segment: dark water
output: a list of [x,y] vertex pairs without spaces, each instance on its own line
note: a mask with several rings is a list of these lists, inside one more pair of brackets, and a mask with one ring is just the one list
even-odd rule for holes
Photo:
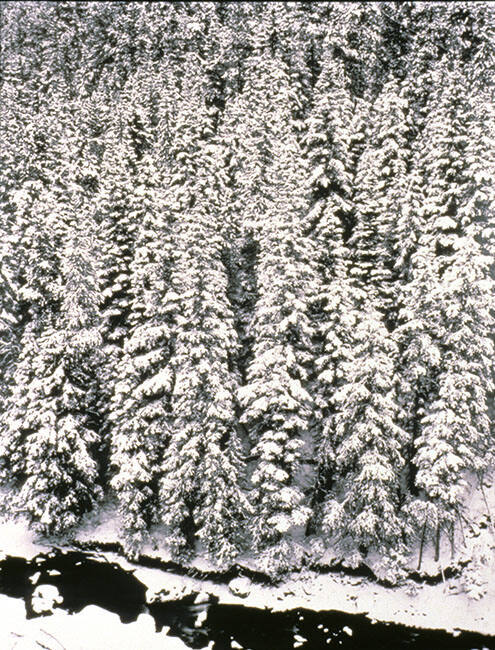
[[[178,637],[190,648],[204,648],[213,641],[213,650],[231,650],[233,640],[236,646],[252,650],[285,650],[296,647],[306,650],[317,650],[325,648],[339,648],[343,650],[397,650],[403,648],[413,648],[421,650],[467,650],[486,648],[495,650],[495,638],[472,633],[463,633],[457,637],[442,631],[421,630],[394,624],[374,623],[364,615],[356,615],[333,611],[322,612],[300,609],[284,612],[275,612],[236,605],[222,605],[211,595],[208,602],[195,603],[196,593],[172,602],[145,603],[146,587],[132,573],[89,553],[54,551],[46,555],[41,555],[29,561],[18,557],[9,557],[0,562],[0,593],[24,600],[28,619],[39,615],[32,608],[31,596],[38,585],[55,585],[63,598],[61,608],[75,615],[88,605],[97,605],[118,615],[123,623],[132,624],[142,612],[147,612],[153,617],[158,635],[167,626],[169,635]],[[36,584],[30,579],[38,573]],[[198,615],[204,620],[199,624]],[[164,650],[167,642],[164,634]]]

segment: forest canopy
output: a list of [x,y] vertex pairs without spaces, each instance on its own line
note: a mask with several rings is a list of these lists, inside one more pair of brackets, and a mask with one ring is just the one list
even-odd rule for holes
[[137,555],[154,527],[163,527],[169,547],[177,558],[188,558],[201,547],[219,564],[229,563],[241,551],[253,548],[270,568],[283,571],[328,548],[355,567],[372,552],[397,567],[413,545],[438,547],[470,521],[465,495],[494,465],[494,132],[495,8],[490,2],[256,2],[1,2],[0,361],[0,479],[12,494],[12,506],[44,534],[65,534],[105,498],[117,501],[128,554]]

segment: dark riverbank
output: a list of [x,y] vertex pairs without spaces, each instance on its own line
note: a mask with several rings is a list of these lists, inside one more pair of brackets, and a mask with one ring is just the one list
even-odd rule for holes
[[[47,554],[39,554],[31,559],[7,555],[0,563],[0,594],[24,600],[26,619],[49,615],[58,608],[77,616],[84,608],[95,605],[119,616],[122,623],[132,626],[141,614],[148,614],[153,618],[156,632],[159,636],[178,637],[188,648],[221,650],[233,648],[249,648],[253,650],[282,650],[295,647],[318,649],[327,647],[331,644],[343,649],[379,648],[385,650],[403,648],[459,650],[471,650],[475,648],[495,648],[495,637],[469,632],[449,633],[445,631],[421,629],[398,624],[374,621],[364,614],[357,614],[335,611],[315,611],[302,607],[281,611],[221,602],[218,596],[205,589],[201,592],[193,591],[171,601],[167,596],[150,598],[148,587],[135,573],[103,557],[89,552],[54,549]],[[44,594],[57,594],[57,599],[46,597],[43,602],[39,597]],[[167,574],[163,573],[163,584],[168,585]]]

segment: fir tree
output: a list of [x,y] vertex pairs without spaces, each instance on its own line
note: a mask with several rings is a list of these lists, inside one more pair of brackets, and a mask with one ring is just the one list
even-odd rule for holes
[[[220,562],[229,561],[235,553],[240,530],[238,526],[249,509],[239,488],[242,475],[241,452],[236,425],[234,397],[237,383],[233,363],[236,353],[236,338],[226,298],[227,280],[214,234],[201,226],[188,224],[181,249],[180,266],[172,276],[172,288],[177,296],[177,324],[173,355],[170,362],[174,375],[174,384],[171,400],[173,424],[162,468],[161,499],[163,520],[170,528],[170,543],[178,554],[194,547],[194,536],[205,545],[212,556]],[[208,252],[216,256],[208,258],[208,267],[197,264],[205,256],[204,245],[209,239]],[[195,255],[193,263],[189,255]]]
[[119,500],[127,551],[132,555],[136,553],[145,540],[150,525],[158,521],[158,494],[159,468],[170,425],[170,395],[172,388],[173,375],[168,365],[170,356],[175,306],[169,293],[170,273],[173,257],[172,223],[167,221],[160,178],[149,155],[140,164],[140,178],[143,183],[134,190],[140,206],[136,215],[139,226],[131,276],[134,298],[132,306],[132,325],[129,337],[125,340],[122,358],[117,367],[118,375],[109,418],[112,426],[111,462],[115,469],[111,484]]
[[7,451],[8,478],[21,486],[17,499],[18,506],[43,532],[56,533],[64,532],[78,522],[81,515],[90,509],[100,494],[97,465],[94,456],[97,446],[98,436],[95,430],[94,410],[96,401],[95,370],[95,353],[100,341],[97,325],[97,306],[95,274],[86,272],[92,267],[91,252],[82,235],[70,238],[61,260],[61,276],[64,286],[61,290],[61,314],[35,333],[28,330],[23,337],[23,349],[15,375],[15,382],[2,456]]
[[228,205],[228,193],[222,168],[218,164],[224,157],[223,145],[216,137],[216,113],[205,99],[204,90],[192,72],[183,82],[191,84],[189,96],[195,103],[183,106],[178,118],[174,152],[178,164],[171,181],[176,188],[171,208],[181,214],[178,239],[178,253],[171,277],[171,289],[178,298],[173,354],[170,363],[174,376],[171,404],[173,423],[162,466],[161,492],[162,518],[170,529],[169,542],[178,555],[193,550],[196,539],[203,543],[210,555],[221,563],[229,561],[235,553],[239,541],[240,523],[245,519],[249,507],[240,489],[243,471],[240,444],[237,430],[235,397],[238,380],[235,365],[238,343],[227,295],[228,277],[223,261],[224,237],[220,234],[224,205]]
[[[252,320],[253,340],[253,358],[247,369],[247,381],[239,393],[244,410],[241,420],[247,426],[252,442],[254,459],[252,501],[254,506],[253,539],[256,548],[269,547],[267,562],[275,569],[289,559],[284,556],[294,528],[305,524],[309,514],[304,493],[297,481],[304,439],[308,432],[312,400],[306,389],[311,331],[306,302],[307,289],[312,277],[310,243],[301,233],[301,221],[306,205],[300,194],[303,184],[300,153],[292,127],[287,77],[283,65],[276,66],[260,47],[260,54],[250,62],[250,73],[244,91],[253,108],[245,108],[252,123],[250,137],[246,138],[245,145],[257,150],[255,157],[248,159],[246,171],[251,182],[242,188],[251,198],[254,225],[259,234],[259,254],[256,272],[259,295]],[[257,137],[263,114],[270,115],[270,122],[265,124],[264,138]],[[266,189],[259,196],[253,175],[261,179]]]
[[473,156],[466,154],[473,117],[466,87],[457,73],[447,76],[449,92],[441,95],[431,125],[430,137],[433,147],[430,157],[426,159],[428,220],[423,238],[429,283],[419,306],[422,312],[428,315],[429,327],[438,350],[437,362],[434,369],[434,388],[425,407],[419,426],[419,436],[415,442],[417,451],[413,463],[417,467],[416,484],[421,492],[411,505],[411,511],[416,519],[422,521],[422,539],[435,534],[436,552],[438,556],[441,530],[446,530],[453,540],[455,522],[462,514],[467,472],[482,473],[484,464],[488,462],[491,436],[488,409],[488,397],[493,388],[492,364],[493,346],[490,333],[493,329],[493,313],[491,309],[493,282],[490,276],[490,261],[480,247],[480,234],[490,204],[483,193],[477,193],[475,189],[479,182],[473,176]]
[[349,89],[350,83],[343,64],[334,54],[336,36],[331,30],[324,41],[321,73],[315,87],[314,106],[307,123],[304,147],[310,174],[307,182],[310,196],[311,207],[305,218],[305,229],[313,242],[315,263],[317,271],[316,282],[310,291],[311,309],[315,334],[313,345],[314,365],[315,419],[316,478],[312,497],[313,525],[320,519],[320,506],[332,484],[335,468],[335,442],[333,418],[332,395],[342,380],[340,366],[347,360],[352,349],[351,326],[355,321],[356,302],[355,292],[349,278],[350,253],[348,242],[355,228],[356,214],[355,202],[356,188],[355,179],[364,141],[364,121],[366,106],[362,100],[353,98]]
[[356,316],[351,337],[352,350],[348,360],[341,362],[338,372],[343,378],[331,401],[334,412],[335,467],[334,484],[325,504],[323,524],[326,533],[336,536],[337,540],[350,554],[346,561],[356,562],[372,548],[382,553],[399,550],[402,536],[402,526],[399,514],[400,470],[404,463],[401,453],[406,434],[397,425],[397,405],[394,386],[397,348],[377,315],[364,303]]
[[357,188],[355,197],[356,225],[349,245],[353,250],[354,265],[351,272],[367,291],[374,292],[388,327],[394,328],[396,299],[394,287],[394,269],[401,244],[397,240],[396,229],[404,193],[407,187],[408,172],[412,155],[408,140],[408,105],[400,86],[395,80],[385,83],[370,112],[369,117],[371,123],[368,144],[359,162],[355,180]]

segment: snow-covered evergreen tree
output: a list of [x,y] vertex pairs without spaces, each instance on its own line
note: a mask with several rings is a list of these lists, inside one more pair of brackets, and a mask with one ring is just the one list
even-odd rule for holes
[[98,268],[98,280],[102,299],[101,304],[102,324],[101,328],[103,355],[100,371],[101,382],[100,409],[105,433],[104,438],[107,449],[110,442],[110,423],[109,418],[111,401],[118,378],[118,365],[122,357],[124,343],[128,335],[131,323],[130,318],[132,311],[133,289],[131,283],[131,264],[134,252],[137,224],[132,217],[131,200],[133,193],[133,181],[126,163],[129,157],[129,151],[122,139],[121,124],[114,124],[113,136],[103,154],[101,169],[101,181],[96,199],[97,211],[96,215],[99,226],[98,239],[100,243],[101,259]]
[[427,315],[429,333],[436,350],[430,392],[417,428],[419,435],[415,441],[416,453],[413,462],[417,470],[415,481],[420,494],[410,504],[410,511],[422,527],[422,538],[435,535],[437,556],[441,531],[446,530],[452,538],[455,524],[462,512],[468,472],[482,473],[485,464],[490,462],[491,437],[488,398],[493,389],[493,341],[489,335],[493,330],[493,280],[490,274],[491,259],[484,253],[481,243],[487,216],[492,207],[489,197],[477,189],[483,180],[477,174],[476,153],[468,148],[473,124],[473,116],[468,88],[457,72],[445,72],[447,79],[426,133],[432,150],[425,162],[427,220],[422,240],[423,275],[423,289],[417,309]]
[[341,363],[338,371],[343,379],[332,397],[334,435],[335,441],[334,484],[325,504],[323,526],[328,534],[335,535],[337,539],[350,554],[346,561],[356,562],[372,548],[384,553],[399,549],[402,535],[402,526],[399,513],[400,471],[404,463],[401,453],[405,440],[405,432],[397,426],[397,404],[394,382],[397,348],[380,319],[364,302],[352,326],[351,344],[352,349],[348,360]]
[[95,425],[95,410],[97,399],[97,387],[95,383],[96,363],[95,353],[101,341],[97,326],[97,309],[98,301],[91,246],[86,233],[74,234],[69,237],[61,257],[60,314],[37,331],[27,330],[23,338],[23,350],[14,376],[15,384],[8,416],[8,427],[5,433],[2,455],[8,450],[7,458],[8,478],[20,485],[16,506],[29,517],[40,530],[51,533],[63,532],[78,522],[81,515],[90,509],[100,495],[98,468],[94,457],[97,450],[98,436]]
[[[242,474],[242,452],[237,431],[235,395],[237,384],[234,362],[236,351],[236,337],[226,297],[226,278],[214,233],[188,224],[181,250],[180,268],[173,275],[172,286],[177,296],[177,328],[171,367],[174,373],[174,385],[171,400],[173,423],[162,467],[161,500],[163,521],[170,527],[170,544],[178,554],[195,547],[195,539],[201,541],[213,558],[221,563],[231,560],[241,539],[241,521],[246,518],[249,508],[240,489]],[[209,258],[208,268],[198,266],[200,248],[204,247],[205,237],[209,238],[208,248],[217,258]],[[194,262],[187,257],[195,253]]]
[[248,367],[245,385],[239,391],[243,411],[241,422],[245,423],[251,439],[254,459],[252,501],[255,511],[252,529],[255,548],[269,547],[266,563],[274,570],[288,560],[286,545],[296,527],[305,525],[309,514],[304,493],[297,476],[304,441],[308,434],[312,400],[306,389],[311,331],[306,301],[312,276],[310,241],[303,236],[301,222],[307,205],[303,195],[304,179],[299,148],[292,127],[287,73],[281,62],[277,64],[267,57],[267,48],[261,44],[257,54],[249,63],[249,71],[239,109],[250,118],[244,128],[248,131],[237,155],[245,157],[245,181],[241,188],[250,204],[248,214],[259,240],[259,252],[256,271],[258,297],[252,318],[253,346],[252,360]]
[[139,224],[131,278],[134,297],[131,316],[132,328],[124,344],[123,355],[117,367],[118,378],[110,409],[111,437],[111,462],[115,469],[111,484],[118,498],[128,553],[135,554],[145,539],[149,526],[157,521],[159,506],[157,501],[160,462],[163,450],[167,442],[170,423],[170,396],[173,376],[168,364],[171,352],[171,342],[175,305],[168,292],[173,255],[172,225],[167,218],[167,209],[163,201],[162,180],[151,157],[147,156],[141,161],[139,176],[141,183],[135,190],[136,209],[132,213]]
[[352,97],[343,64],[334,54],[334,35],[330,30],[323,44],[322,70],[315,88],[313,109],[307,121],[304,148],[309,170],[308,185],[311,207],[305,218],[305,228],[313,242],[317,272],[316,284],[310,290],[311,310],[315,328],[313,348],[314,362],[315,419],[316,477],[312,500],[314,524],[320,518],[319,505],[325,498],[333,480],[335,455],[335,441],[331,398],[340,381],[340,363],[348,359],[352,347],[350,339],[355,316],[355,293],[349,277],[350,252],[347,243],[354,230],[356,217],[355,201],[356,187],[354,182],[363,146],[364,134],[365,102]]
[[[37,338],[46,327],[50,326],[53,321],[53,313],[59,310],[61,289],[55,238],[50,236],[47,222],[50,209],[55,207],[55,202],[52,194],[45,190],[40,182],[28,182],[13,194],[14,212],[15,222],[13,228],[14,235],[20,235],[9,266],[15,275],[17,308],[14,313],[22,310],[23,314],[19,319],[24,321],[21,334],[18,341],[19,351],[12,370],[12,394],[7,396],[4,407],[6,416],[1,428],[2,440],[0,451],[2,479],[6,481],[17,481],[23,476],[25,460],[22,445],[22,430],[13,409],[23,409],[21,394],[25,392],[26,386],[35,378],[32,369],[37,348]],[[15,263],[22,262],[22,267],[14,267]],[[31,257],[31,264],[27,263],[29,253]]]
[[171,290],[177,298],[177,310],[173,352],[170,362],[174,380],[171,398],[172,423],[169,442],[164,454],[160,497],[163,521],[169,528],[169,541],[176,554],[193,550],[197,539],[205,546],[212,557],[221,563],[229,561],[236,552],[241,534],[241,523],[246,517],[249,507],[241,490],[243,467],[236,415],[236,395],[238,379],[235,364],[238,342],[228,297],[228,276],[223,261],[223,250],[227,244],[222,233],[222,219],[229,204],[229,193],[221,163],[226,153],[222,143],[216,136],[216,112],[205,99],[205,82],[189,67],[184,83],[188,89],[189,102],[183,104],[177,118],[174,154],[177,165],[172,177],[173,192],[172,209],[179,216],[177,254],[171,276]]
[[353,250],[353,267],[350,271],[368,292],[374,292],[388,327],[394,327],[396,299],[394,283],[394,271],[401,244],[397,240],[396,230],[404,195],[407,189],[408,171],[412,154],[409,144],[408,105],[401,87],[397,81],[391,79],[384,84],[370,111],[369,117],[370,121],[368,143],[359,163],[355,179],[356,191],[355,201],[356,225],[349,245]]

